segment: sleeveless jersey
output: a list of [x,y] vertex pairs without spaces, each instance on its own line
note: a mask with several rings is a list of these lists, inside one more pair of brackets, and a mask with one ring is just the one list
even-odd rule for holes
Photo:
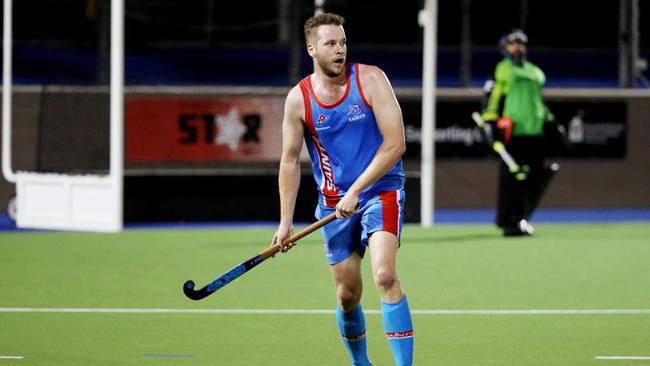
[[[325,105],[317,99],[308,76],[299,83],[302,92],[305,108],[305,141],[312,163],[314,178],[318,187],[320,203],[328,207],[334,207],[369,164],[374,157],[383,140],[371,107],[364,97],[359,80],[358,64],[347,64],[346,69],[347,78],[345,95],[335,104]],[[402,189],[405,182],[401,159],[381,178],[362,192],[360,200],[384,191]]]

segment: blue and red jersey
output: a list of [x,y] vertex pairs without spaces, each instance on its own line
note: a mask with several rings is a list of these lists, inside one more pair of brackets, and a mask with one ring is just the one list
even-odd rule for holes
[[[365,99],[359,80],[359,71],[358,64],[349,63],[346,67],[347,80],[345,94],[339,101],[331,105],[325,105],[318,100],[311,84],[310,75],[299,82],[303,97],[305,108],[305,140],[313,167],[313,175],[319,190],[320,203],[333,208],[370,163],[383,141],[371,106]],[[402,162],[400,159],[389,172],[362,192],[360,199],[385,191],[403,189],[404,179]]]

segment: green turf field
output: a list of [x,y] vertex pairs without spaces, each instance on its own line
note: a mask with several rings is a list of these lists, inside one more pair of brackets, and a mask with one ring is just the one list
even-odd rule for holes
[[[180,289],[184,281],[193,278],[199,287],[265,248],[273,232],[273,228],[132,231],[116,234],[52,233],[0,233],[0,365],[350,365],[335,324],[333,289],[318,233],[304,239],[289,253],[273,258],[201,302],[187,300]],[[405,227],[399,261],[399,272],[411,305],[415,330],[415,364],[420,365],[649,365],[650,360],[602,360],[599,356],[650,357],[650,224],[537,225],[537,238],[502,238],[493,226],[440,226],[426,230],[413,225]],[[367,313],[369,352],[375,366],[393,364],[379,314]],[[379,301],[370,276],[369,263],[365,263],[366,288],[363,303],[365,310],[378,310]],[[185,309],[216,309],[223,312],[200,313],[180,312]],[[280,313],[271,310],[328,310],[324,312]],[[143,312],[122,312],[97,309],[139,309]],[[269,310],[263,313],[247,313],[241,309]],[[1,357],[21,356],[22,360]],[[148,309],[168,309],[155,313]]]

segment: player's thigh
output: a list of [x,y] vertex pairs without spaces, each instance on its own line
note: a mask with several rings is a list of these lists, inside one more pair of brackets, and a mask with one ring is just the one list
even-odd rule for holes
[[372,234],[369,239],[369,248],[373,272],[375,278],[383,276],[391,276],[395,275],[396,269],[396,259],[399,245],[398,242],[398,238],[392,233],[384,231],[377,231]]
[[337,301],[340,307],[345,311],[349,311],[357,307],[360,301],[363,290],[363,284],[361,272],[361,257],[354,252],[350,257],[336,264],[330,266],[331,273],[335,284]]
[[346,259],[334,265],[330,265],[330,270],[336,287],[343,286],[350,289],[360,289],[362,285],[361,262],[361,258],[358,254],[354,253]]

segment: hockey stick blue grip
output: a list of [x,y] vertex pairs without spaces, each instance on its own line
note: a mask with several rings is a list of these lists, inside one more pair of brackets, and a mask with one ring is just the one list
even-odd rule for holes
[[[186,281],[183,286],[183,291],[186,296],[193,300],[200,300],[210,295],[241,276],[265,260],[277,254],[280,250],[277,246],[273,245],[258,255],[236,266],[199,290],[194,290],[195,286],[194,282],[190,280]],[[285,239],[282,244],[293,243],[332,221],[337,217],[335,212],[318,221],[313,223],[299,232]]]
[[183,287],[183,291],[187,297],[193,300],[200,300],[215,292],[244,274],[256,266],[264,260],[260,254],[236,266],[204,287],[197,291],[194,290],[195,285],[193,281],[186,281]]

